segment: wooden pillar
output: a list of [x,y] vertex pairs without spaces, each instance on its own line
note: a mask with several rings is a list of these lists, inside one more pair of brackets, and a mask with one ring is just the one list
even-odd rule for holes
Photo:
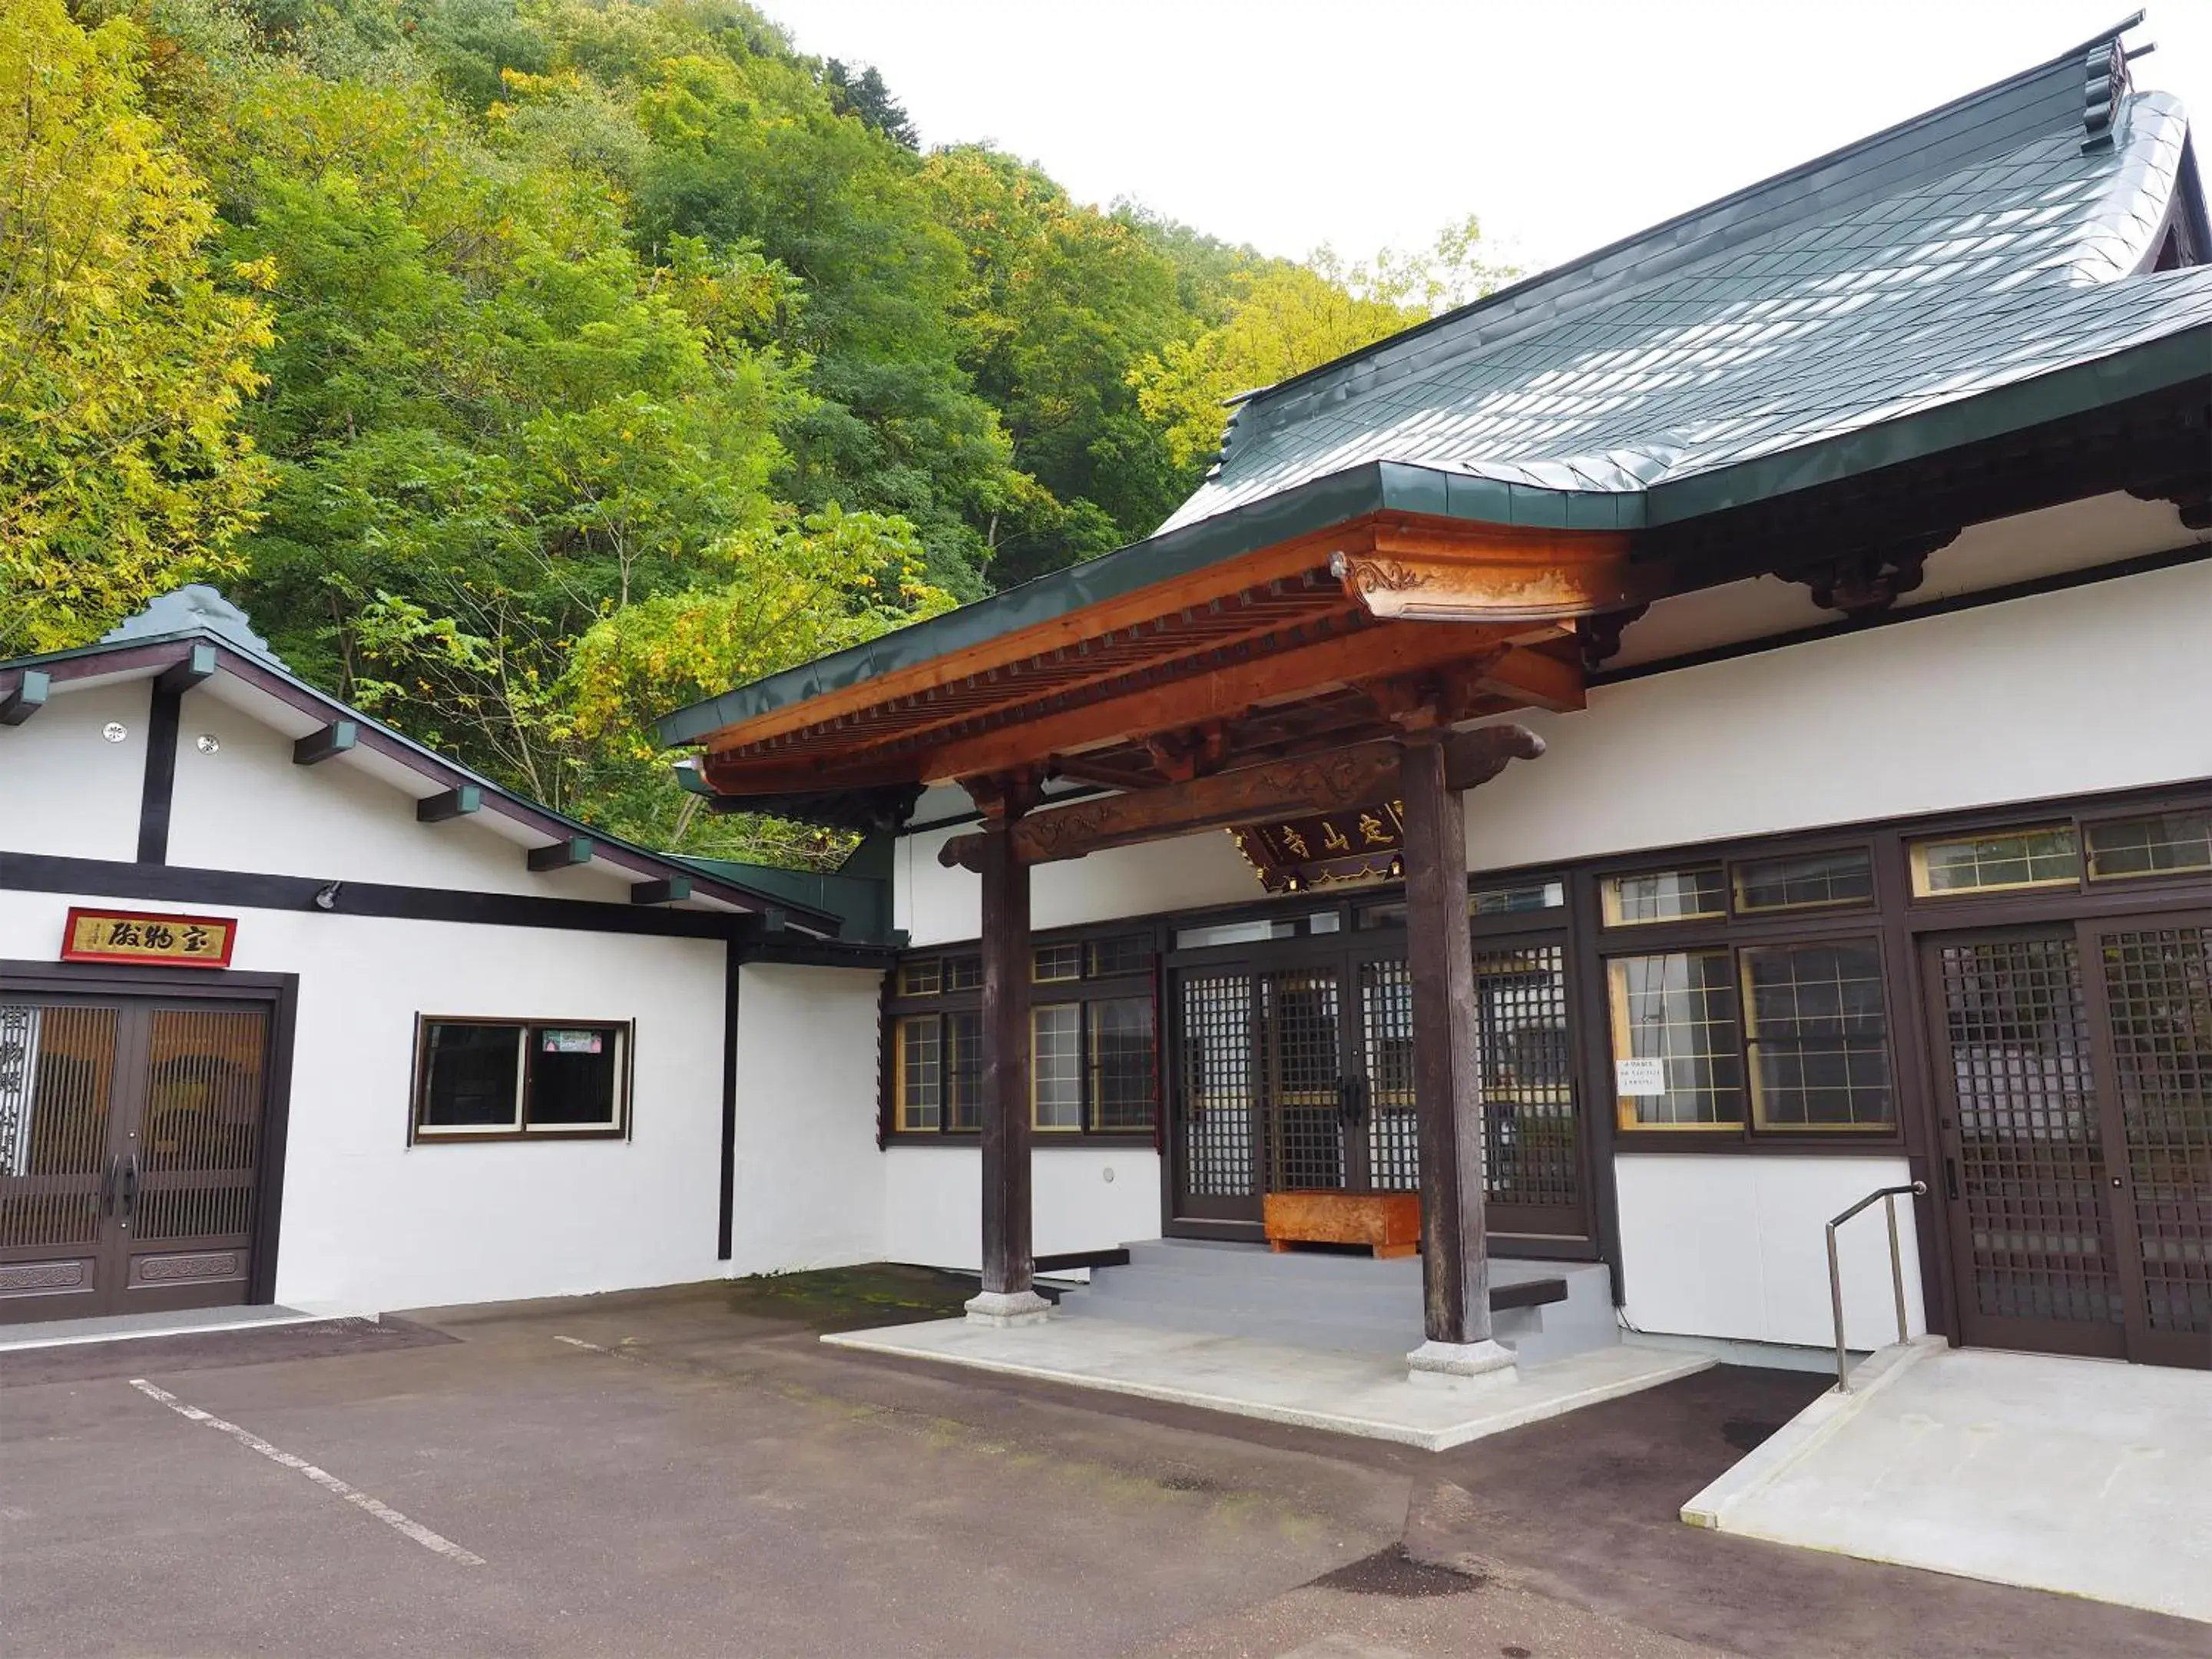
[[986,812],[981,866],[981,1293],[966,1305],[971,1321],[1000,1326],[1034,1323],[1048,1315],[1051,1307],[1032,1289],[1032,1241],[1030,988],[1031,964],[1029,866],[1017,856],[1012,833],[1024,802],[1010,790],[983,798]]
[[1408,1357],[1415,1382],[1462,1388],[1512,1378],[1513,1356],[1492,1340],[1484,1184],[1483,1107],[1479,1072],[1462,798],[1446,776],[1445,731],[1408,733],[1401,768],[1409,969],[1411,976],[1414,1074],[1421,1182],[1425,1341]]

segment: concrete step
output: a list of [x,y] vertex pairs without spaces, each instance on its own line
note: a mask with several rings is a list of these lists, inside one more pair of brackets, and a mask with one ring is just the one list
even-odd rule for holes
[[[1127,1266],[1098,1269],[1079,1302],[1064,1304],[1070,1314],[1194,1332],[1206,1332],[1370,1352],[1403,1352],[1419,1340],[1424,1317],[1420,1265],[1414,1258],[1378,1261],[1366,1255],[1302,1250],[1274,1254],[1260,1246],[1207,1241],[1159,1240],[1131,1244]],[[1608,1270],[1602,1264],[1492,1261],[1494,1288],[1550,1280],[1565,1284],[1566,1300],[1494,1310],[1492,1327],[1498,1340],[1514,1346],[1525,1364],[1539,1364],[1619,1342]]]

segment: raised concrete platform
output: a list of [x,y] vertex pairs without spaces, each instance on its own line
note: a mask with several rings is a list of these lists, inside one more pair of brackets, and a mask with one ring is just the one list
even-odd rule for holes
[[[1365,1253],[1300,1249],[1277,1254],[1259,1244],[1160,1239],[1130,1245],[1128,1264],[1096,1270],[1088,1288],[1064,1296],[1060,1310],[1073,1319],[1098,1318],[1214,1336],[1231,1335],[1401,1358],[1421,1341],[1424,1321],[1421,1262],[1416,1258],[1376,1260]],[[1607,1267],[1602,1263],[1492,1259],[1492,1283],[1510,1301],[1512,1288],[1553,1279],[1565,1283],[1567,1297],[1547,1304],[1499,1307],[1494,1314],[1494,1336],[1528,1366],[1617,1345],[1620,1339]]]
[[2045,1356],[1949,1348],[1936,1337],[1881,1350],[1853,1373],[1854,1393],[1825,1395],[1682,1509],[1684,1520],[1742,1535],[2212,1621],[2212,1374]]
[[1119,1322],[1091,1314],[1023,1329],[998,1330],[957,1319],[824,1335],[830,1346],[970,1367],[1439,1450],[1696,1373],[1714,1363],[1706,1356],[1647,1350],[1623,1341],[1553,1363],[1523,1366],[1516,1381],[1470,1394],[1416,1388],[1407,1381],[1404,1352],[1389,1358]]
[[259,1305],[131,1314],[0,1325],[0,1352],[249,1328],[313,1322],[329,1316],[279,1305]]

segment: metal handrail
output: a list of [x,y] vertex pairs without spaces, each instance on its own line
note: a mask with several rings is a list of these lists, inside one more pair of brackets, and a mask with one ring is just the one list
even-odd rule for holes
[[1895,1197],[1900,1195],[1923,1196],[1929,1190],[1925,1182],[1916,1180],[1906,1185],[1881,1188],[1871,1193],[1826,1223],[1826,1231],[1838,1374],[1837,1391],[1850,1392],[1848,1357],[1845,1342],[1843,1297],[1837,1240],[1838,1227],[1880,1200],[1886,1201],[1890,1254],[1899,1342],[1908,1340],[1908,1324]]

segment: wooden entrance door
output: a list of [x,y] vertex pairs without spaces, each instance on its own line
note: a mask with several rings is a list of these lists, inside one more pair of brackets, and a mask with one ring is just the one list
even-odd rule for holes
[[[1582,1132],[1572,1074],[1564,935],[1522,935],[1509,939],[1479,939],[1474,952],[1479,1075],[1483,1093],[1486,1218],[1490,1231],[1502,1234],[1579,1238],[1589,1236]],[[1419,1169],[1413,1086],[1411,975],[1403,956],[1390,953],[1359,962],[1355,1088],[1365,1109],[1362,1140],[1369,1185],[1378,1190],[1418,1190]]]
[[8,994],[0,1001],[0,1322],[231,1304],[246,1301],[251,1279],[254,1198],[264,1115],[267,1014],[257,1006]]
[[2212,917],[2191,915],[2063,924],[1929,939],[1923,946],[1936,1053],[1945,1205],[1957,1269],[1962,1340],[1971,1344],[2212,1367]]

